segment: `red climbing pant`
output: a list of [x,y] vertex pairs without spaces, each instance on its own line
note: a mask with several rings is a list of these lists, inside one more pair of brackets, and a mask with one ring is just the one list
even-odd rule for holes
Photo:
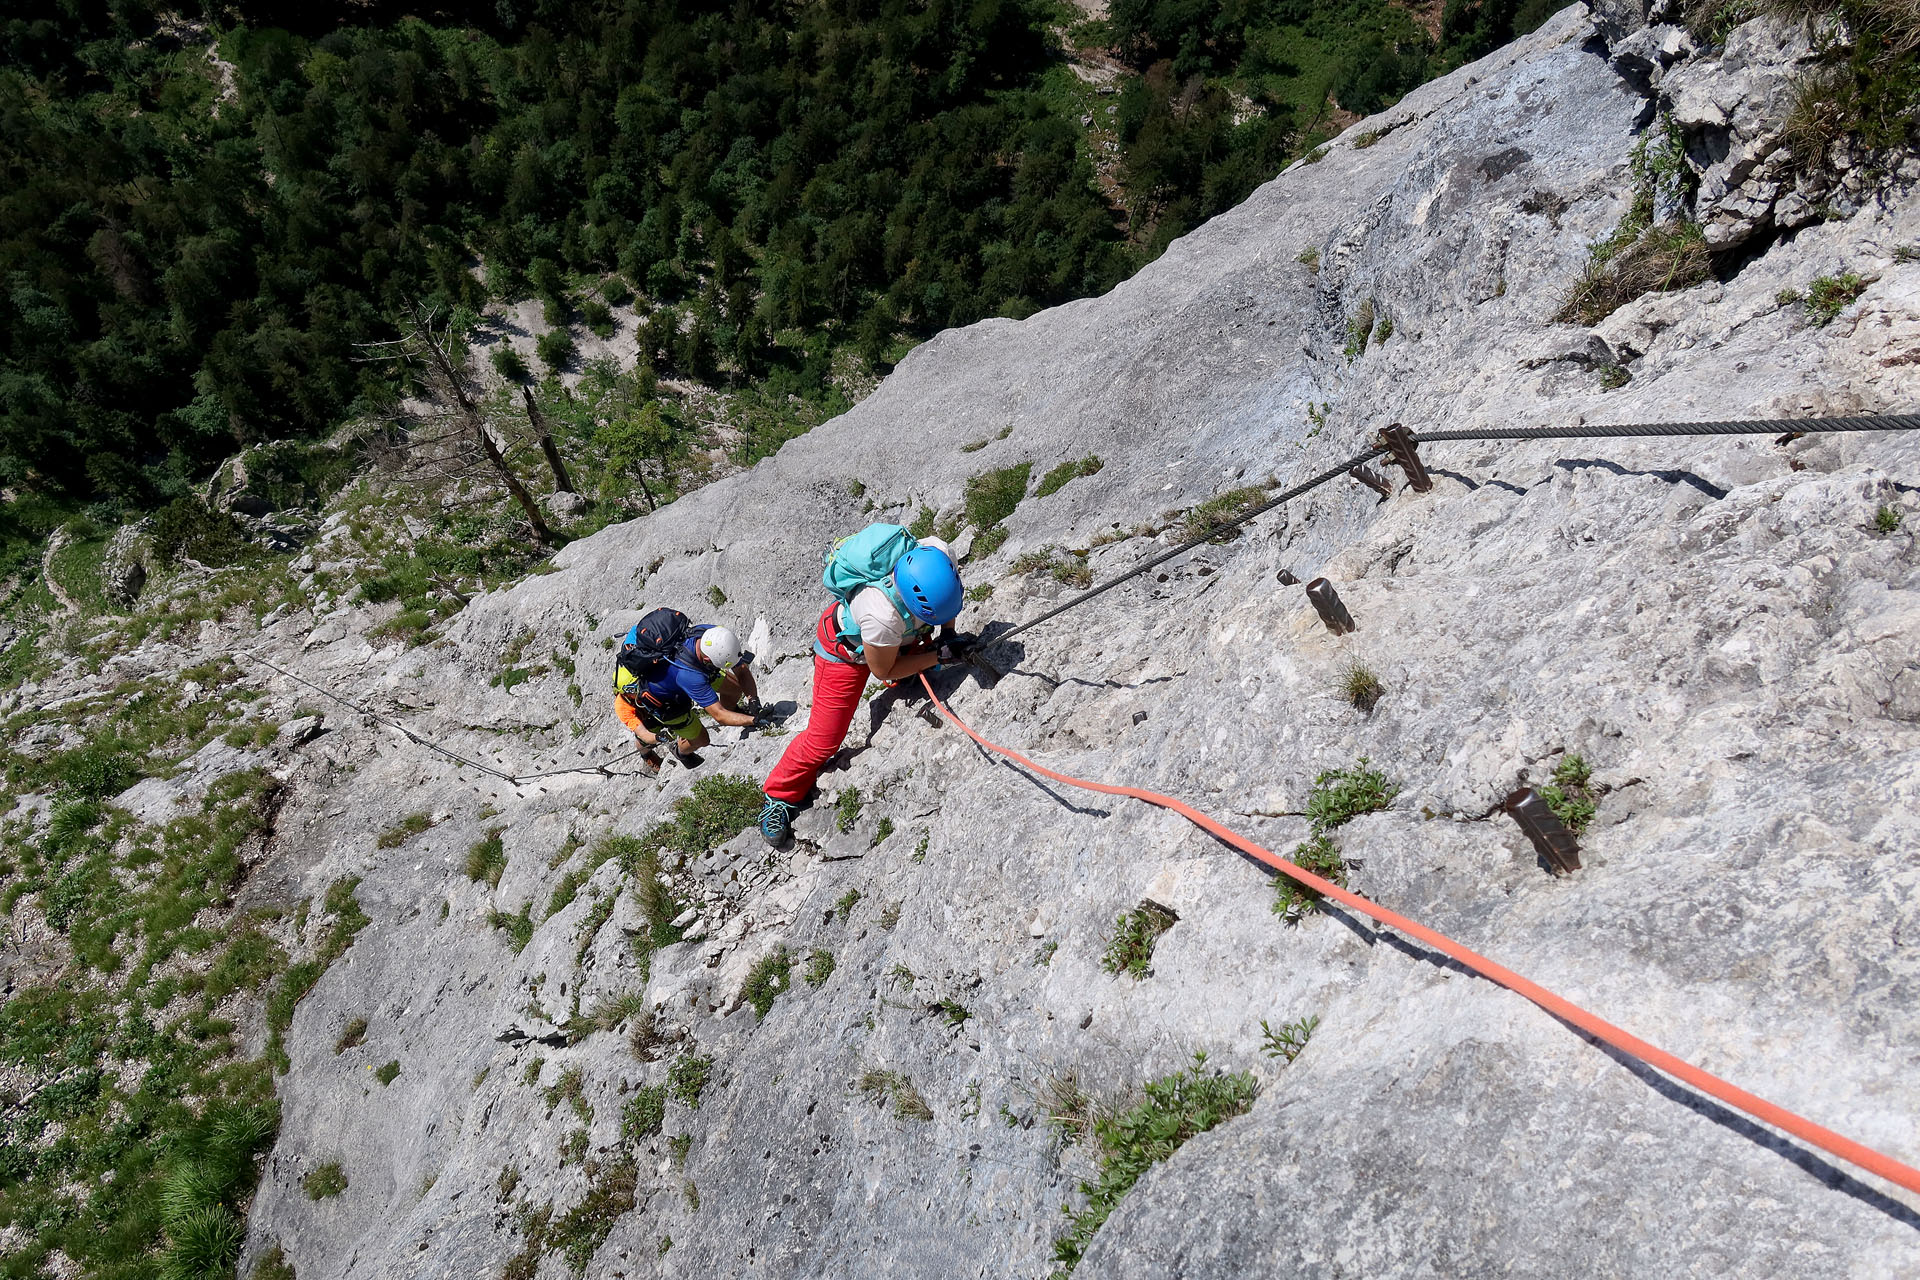
[[[837,639],[834,617],[837,604],[827,608],[817,625],[813,696],[807,726],[789,745],[762,788],[767,796],[793,804],[804,802],[822,768],[840,750],[871,673]],[[821,655],[823,651],[847,660],[837,662]]]

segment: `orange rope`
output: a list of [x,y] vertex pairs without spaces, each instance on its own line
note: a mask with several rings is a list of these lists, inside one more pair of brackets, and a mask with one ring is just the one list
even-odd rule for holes
[[1569,1001],[1440,934],[1307,871],[1243,837],[1175,798],[1142,789],[1094,782],[1053,771],[981,736],[942,703],[923,674],[921,680],[938,711],[983,748],[1057,782],[1105,794],[1130,797],[1176,812],[1209,833],[1285,875],[1358,912],[1414,938],[1468,966],[1486,978],[1521,995],[1558,1018],[1706,1094],[1908,1190],[1920,1193],[1920,1171],[1737,1087],[1609,1023]]

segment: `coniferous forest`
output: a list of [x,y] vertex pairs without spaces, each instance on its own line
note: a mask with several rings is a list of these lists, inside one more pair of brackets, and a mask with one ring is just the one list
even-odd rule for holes
[[[1416,84],[1539,23],[1556,0],[1447,0],[1440,14],[1369,0],[1117,0],[1102,21],[1042,0],[827,0],[823,3],[525,0],[426,8],[248,3],[163,9],[145,0],[59,0],[0,19],[1,470],[11,535],[44,531],[84,507],[105,525],[180,497],[226,455],[258,441],[313,437],[396,400],[395,370],[356,357],[420,306],[469,324],[489,303],[538,297],[553,324],[606,327],[610,308],[634,301],[649,317],[640,362],[663,375],[820,400],[836,353],[854,352],[876,374],[906,345],[941,328],[1105,291],[1191,227],[1234,204],[1353,114],[1380,110]],[[1115,71],[1098,121],[1067,61],[1079,49]],[[566,363],[565,335],[542,354]]]

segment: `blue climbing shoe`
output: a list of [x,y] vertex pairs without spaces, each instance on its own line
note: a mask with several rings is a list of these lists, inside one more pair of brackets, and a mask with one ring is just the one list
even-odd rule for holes
[[789,839],[792,833],[791,817],[795,810],[793,805],[767,796],[760,817],[760,830],[764,839],[770,846],[779,847]]

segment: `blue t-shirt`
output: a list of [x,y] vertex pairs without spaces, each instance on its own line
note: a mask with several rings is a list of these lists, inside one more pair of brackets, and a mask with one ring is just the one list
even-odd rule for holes
[[701,668],[695,655],[698,638],[713,624],[701,624],[691,628],[680,653],[671,661],[663,675],[649,684],[649,691],[664,704],[676,705],[678,698],[684,697],[697,707],[710,707],[718,701],[718,696],[711,685],[715,677]]

